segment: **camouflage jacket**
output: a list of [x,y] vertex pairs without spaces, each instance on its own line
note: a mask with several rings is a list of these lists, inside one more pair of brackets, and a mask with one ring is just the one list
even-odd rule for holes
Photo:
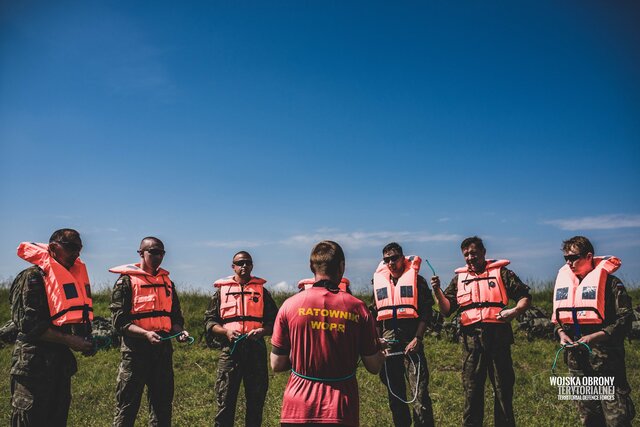
[[[214,336],[210,329],[215,325],[222,325],[223,323],[220,314],[220,292],[218,288],[210,300],[209,305],[204,315],[204,320],[205,332],[208,336],[208,339],[212,338],[223,348],[231,346],[226,338],[219,336]],[[267,289],[263,287],[264,308],[263,315],[263,326],[273,327],[278,310],[278,307],[270,293]]]
[[[131,337],[126,335],[125,331],[132,323],[131,315],[132,305],[132,290],[130,277],[127,275],[121,275],[116,282],[114,286],[109,307],[112,314],[112,324],[116,331],[122,336],[121,351],[147,351],[151,348],[151,344],[144,339]],[[171,318],[173,326],[177,325],[181,329],[183,328],[184,320],[181,309],[179,298],[175,288],[175,284],[171,281],[172,293],[172,301]]]
[[[470,325],[461,327],[461,333],[464,335],[469,335],[482,337],[485,334],[495,335],[495,339],[502,344],[512,344],[514,341],[511,324],[507,323],[500,324],[498,323],[486,323],[480,322]],[[514,272],[506,268],[501,268],[501,277],[504,284],[508,298],[516,302],[523,298],[531,298],[528,286],[524,284]],[[456,273],[444,293],[444,295],[450,303],[450,313],[453,313],[459,309],[459,305],[457,301],[457,292],[458,276]]]
[[[428,325],[432,322],[434,299],[426,280],[423,276],[418,275],[417,291],[418,303],[417,311],[419,316],[415,319],[391,319],[383,321],[376,321],[377,328],[381,330],[384,338],[390,340],[397,340],[400,345],[410,342],[416,335],[417,328],[420,321],[424,321]],[[375,295],[372,304],[369,308],[373,315],[377,318],[377,308],[375,304]]]
[[49,328],[56,329],[66,333],[72,333],[68,326],[58,327],[53,325],[50,320],[50,314],[42,270],[36,266],[31,266],[17,275],[10,288],[10,300],[12,311],[12,320],[19,331],[12,356],[11,374],[39,378],[45,377],[53,370],[60,370],[69,376],[73,375],[77,370],[76,360],[70,349],[65,345],[43,341],[38,338]]
[[[630,331],[633,320],[633,311],[631,298],[628,294],[621,280],[613,275],[609,275],[606,282],[605,299],[605,309],[604,322],[599,325],[581,325],[581,334],[586,335],[602,330],[609,336],[609,340],[600,344],[615,345],[622,345],[625,337]],[[563,329],[573,340],[575,331],[572,325],[564,325]],[[560,325],[556,325],[555,330],[556,334],[561,327]]]

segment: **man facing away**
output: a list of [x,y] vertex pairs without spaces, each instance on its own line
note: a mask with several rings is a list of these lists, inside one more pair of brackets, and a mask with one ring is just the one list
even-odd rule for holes
[[263,337],[271,334],[278,307],[264,285],[266,280],[251,275],[253,268],[253,259],[247,251],[239,251],[232,259],[233,275],[216,281],[214,285],[217,289],[211,300],[205,315],[205,330],[216,335],[223,346],[219,359],[215,388],[218,406],[218,411],[213,425],[225,427],[234,425],[237,397],[241,383],[244,382],[246,401],[246,409],[245,424],[251,427],[260,426],[262,422],[263,409],[268,387],[268,376],[266,347]]
[[552,321],[557,324],[555,330],[560,342],[566,349],[566,360],[572,376],[614,377],[615,396],[614,400],[577,400],[578,413],[584,426],[591,426],[625,427],[630,426],[636,410],[630,397],[630,387],[626,375],[624,340],[633,320],[632,302],[622,282],[613,273],[620,267],[621,262],[618,258],[610,256],[595,256],[593,245],[585,236],[575,236],[563,242],[563,252],[565,264],[558,272],[554,290],[554,309]]
[[[434,426],[432,402],[428,392],[429,374],[423,343],[426,327],[432,316],[433,297],[425,279],[419,274],[421,259],[416,256],[404,256],[402,247],[396,241],[386,245],[382,251],[383,258],[373,276],[374,302],[372,309],[377,321],[378,332],[381,337],[381,343],[392,356],[388,356],[379,377],[387,387],[389,404],[395,426],[410,426],[412,419],[407,402],[412,403],[413,422],[416,427]],[[408,379],[411,397],[407,399],[405,377]]]
[[338,287],[345,270],[345,258],[342,248],[334,241],[322,241],[313,248],[310,259],[310,267],[315,277],[315,284],[310,288],[291,297],[284,302],[276,319],[272,341],[271,366],[275,373],[291,369],[291,374],[284,392],[281,415],[281,426],[294,425],[359,426],[359,401],[357,380],[355,376],[359,357],[366,369],[374,374],[380,371],[385,356],[379,351],[373,318],[363,302],[346,292],[341,292]]
[[174,391],[174,377],[172,359],[173,350],[170,336],[178,334],[177,340],[184,343],[190,335],[183,328],[184,322],[176,289],[169,276],[169,272],[160,267],[165,255],[164,243],[156,237],[145,237],[141,242],[138,252],[140,259],[139,263],[123,265],[109,270],[120,275],[114,286],[110,305],[113,326],[123,337],[121,345],[121,361],[117,378],[116,395],[117,403],[113,426],[134,426],[145,384],[147,388],[147,396],[149,407],[149,424],[153,426],[170,426],[171,422]]
[[71,398],[71,377],[77,370],[77,362],[70,349],[88,355],[94,354],[94,347],[90,339],[93,314],[90,284],[85,264],[79,259],[82,243],[79,233],[72,229],[59,229],[52,234],[48,244],[22,242],[18,248],[18,256],[34,265],[20,272],[10,287],[10,300],[12,308],[12,319],[19,329],[12,356],[11,373],[12,412],[11,425],[15,427],[38,426],[49,426],[60,427],[66,425]]
[[[515,421],[512,403],[515,378],[511,356],[511,345],[514,341],[510,321],[529,307],[531,299],[528,286],[524,285],[515,273],[504,267],[510,263],[506,260],[487,260],[485,247],[481,239],[475,236],[465,239],[461,244],[461,249],[466,265],[455,270],[456,274],[444,292],[440,288],[439,277],[433,276],[431,282],[441,312],[445,317],[457,309],[460,313],[461,333],[461,341],[463,345],[463,361],[462,374],[465,399],[463,419],[463,426],[482,426],[484,417],[484,395],[485,381],[488,374],[494,390],[494,426],[515,426]],[[507,310],[508,299],[516,300],[516,307]]]

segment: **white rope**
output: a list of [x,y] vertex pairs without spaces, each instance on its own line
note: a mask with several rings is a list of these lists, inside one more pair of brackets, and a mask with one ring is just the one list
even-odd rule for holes
[[387,357],[391,357],[400,355],[404,355],[408,357],[411,361],[414,369],[414,375],[416,375],[416,379],[415,390],[413,398],[409,401],[403,400],[402,398],[395,394],[391,387],[388,375],[388,370],[386,360],[386,358],[384,362],[385,368],[386,384],[389,391],[393,396],[405,404],[409,404],[414,402],[417,398],[419,384],[420,374],[420,365],[421,361],[418,355],[418,361],[417,366],[409,354],[408,355],[401,351],[387,354]]

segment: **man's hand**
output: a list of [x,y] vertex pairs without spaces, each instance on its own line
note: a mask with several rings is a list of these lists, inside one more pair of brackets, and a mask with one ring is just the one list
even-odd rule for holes
[[434,291],[441,288],[441,283],[439,277],[440,276],[432,276],[430,280],[431,286],[432,287]]
[[583,343],[588,345],[589,346],[593,345],[606,340],[608,336],[607,335],[604,331],[599,331],[594,333],[583,336],[576,341],[579,343]]
[[247,339],[256,340],[260,339],[265,335],[265,331],[264,328],[257,328],[247,333]]
[[518,314],[518,312],[515,307],[510,309],[505,309],[501,311],[496,315],[496,319],[499,320],[510,321],[515,318]]
[[180,335],[176,337],[176,340],[181,343],[183,343],[187,341],[190,335],[189,334],[186,330],[182,330]]
[[380,351],[381,350],[386,350],[390,347],[389,343],[386,339],[382,338],[378,338],[378,343]]
[[576,345],[563,330],[558,330],[558,335],[560,339],[560,344],[566,347],[572,347]]
[[73,335],[68,335],[66,339],[68,347],[75,351],[85,353],[91,353],[93,350],[93,344],[91,340],[86,340],[82,337]]
[[414,337],[407,345],[405,348],[404,353],[407,354],[411,352],[415,352],[417,348],[420,343],[418,337]]
[[156,345],[160,343],[161,341],[161,336],[156,333],[157,332],[151,331],[147,331],[144,335],[148,342],[152,344],[152,345]]
[[227,338],[231,344],[232,343],[241,335],[238,331],[232,330],[227,329],[225,333]]

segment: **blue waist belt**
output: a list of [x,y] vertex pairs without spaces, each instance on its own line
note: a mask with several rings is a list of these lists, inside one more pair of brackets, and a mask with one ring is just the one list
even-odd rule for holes
[[295,375],[301,378],[313,381],[322,382],[336,382],[348,380],[356,375],[356,371],[355,371],[348,375],[343,377],[337,378],[320,378],[308,376],[299,373],[292,369],[291,368],[291,372]]

